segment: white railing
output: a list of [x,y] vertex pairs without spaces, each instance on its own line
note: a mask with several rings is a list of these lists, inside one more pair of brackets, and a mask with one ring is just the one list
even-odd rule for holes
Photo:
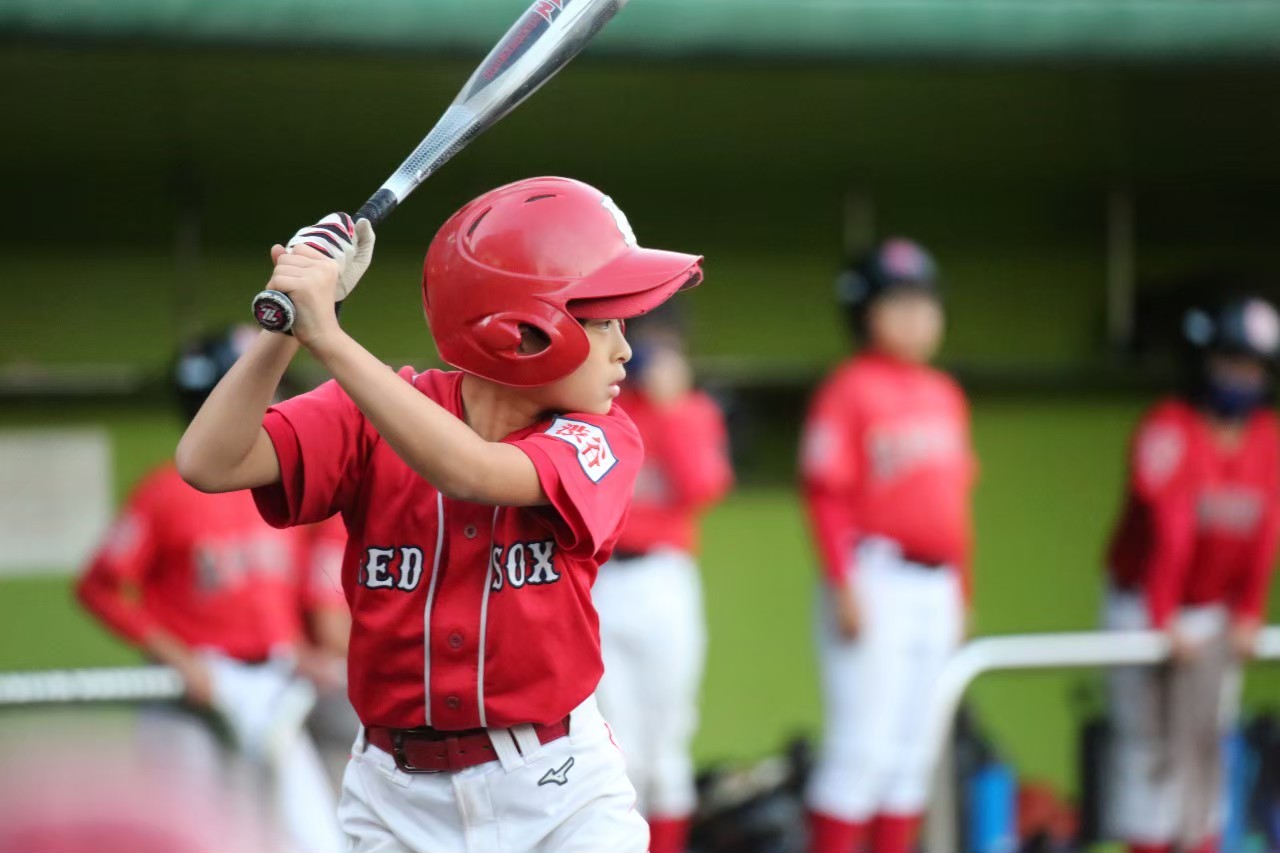
[[[1095,667],[1154,664],[1168,660],[1169,648],[1166,636],[1158,631],[1108,631],[1019,635],[982,638],[969,642],[950,661],[935,687],[927,736],[933,770],[933,783],[925,848],[932,853],[955,853],[961,849],[956,834],[954,777],[952,772],[950,742],[953,720],[966,690],[982,674],[995,671]],[[1256,657],[1261,660],[1280,660],[1280,627],[1267,627],[1260,633]]]
[[0,673],[0,706],[52,703],[131,701],[153,701],[178,699],[183,694],[183,681],[176,671],[166,666],[135,666]]

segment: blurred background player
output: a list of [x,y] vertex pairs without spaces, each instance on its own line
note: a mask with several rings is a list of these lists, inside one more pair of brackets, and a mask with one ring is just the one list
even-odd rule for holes
[[1193,310],[1185,316],[1184,333],[1190,353],[1187,385],[1181,395],[1159,402],[1138,425],[1132,445],[1127,499],[1109,551],[1110,588],[1104,611],[1104,626],[1117,630],[1159,629],[1169,632],[1173,661],[1168,668],[1115,668],[1109,681],[1112,724],[1112,829],[1137,853],[1215,849],[1221,825],[1221,738],[1234,718],[1240,683],[1238,661],[1253,654],[1275,558],[1280,511],[1280,433],[1272,406],[1276,359],[1280,349],[1280,319],[1271,304],[1255,297],[1229,300],[1212,311]]
[[315,705],[307,720],[307,728],[320,750],[335,790],[339,789],[359,720],[348,697],[346,668],[351,626],[351,616],[341,584],[341,567],[348,539],[346,527],[339,515],[303,529],[307,549],[303,566],[304,599],[300,602],[306,639],[318,652],[311,677],[317,689]]
[[955,381],[927,365],[941,343],[944,321],[935,263],[919,245],[901,238],[881,243],[840,275],[836,291],[860,349],[820,386],[805,425],[801,465],[805,500],[825,579],[818,611],[817,635],[825,714],[825,733],[821,753],[807,791],[812,853],[848,853],[865,848],[880,853],[903,853],[913,847],[926,798],[929,768],[923,735],[931,686],[965,632],[967,580],[971,543],[970,493],[975,474],[966,398]]
[[644,464],[637,477],[630,514],[611,559],[602,567],[592,592],[600,618],[605,672],[596,695],[626,757],[628,773],[638,792],[639,806],[650,823],[652,853],[684,853],[696,800],[691,744],[695,732],[706,641],[700,576],[694,557],[698,548],[698,517],[729,490],[733,480],[724,415],[709,395],[695,389],[678,316],[669,304],[651,315],[629,321],[627,332],[634,351],[619,404],[635,423],[645,446]]
[[[202,494],[182,481],[173,465],[166,463],[146,476],[136,488],[80,580],[77,591],[82,604],[112,631],[142,649],[150,658],[176,668],[186,684],[186,705],[199,712],[214,712],[244,756],[270,766],[279,812],[291,843],[301,851],[332,851],[344,845],[337,827],[335,796],[311,739],[300,729],[315,700],[314,682],[340,690],[342,658],[305,640],[304,617],[331,647],[342,637],[347,616],[334,607],[325,582],[308,576],[316,532],[275,530],[261,520],[250,493]],[[246,327],[199,341],[183,350],[176,364],[174,378],[181,407],[188,421],[258,331]],[[142,720],[159,737],[174,737],[171,747],[209,754],[214,749],[209,729],[157,709]]]

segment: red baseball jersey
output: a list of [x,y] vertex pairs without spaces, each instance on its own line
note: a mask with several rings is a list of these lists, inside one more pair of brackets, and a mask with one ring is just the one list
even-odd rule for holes
[[304,560],[304,594],[303,605],[306,610],[337,608],[345,610],[347,606],[342,584],[342,567],[348,536],[341,517],[336,515],[325,521],[302,528],[305,535],[307,548]]
[[968,406],[961,389],[950,377],[932,368],[868,352],[844,362],[820,387],[809,411],[802,442],[801,473],[809,516],[826,576],[833,584],[844,584],[855,567],[853,555],[858,539],[873,535],[897,541],[907,559],[923,563],[952,565],[961,571],[967,589],[972,533],[970,498],[977,463],[971,449]]
[[618,551],[645,553],[663,545],[690,553],[697,552],[697,519],[701,512],[725,495],[733,480],[725,421],[720,409],[708,395],[695,391],[668,406],[656,406],[643,394],[627,389],[617,401],[632,419],[644,443],[645,460],[636,480],[630,514],[617,543]]
[[[77,588],[83,604],[116,632],[135,643],[142,643],[152,630],[162,628],[192,647],[213,649],[240,660],[260,660],[279,647],[298,643],[302,630],[300,601],[303,597],[300,567],[304,540],[296,532],[276,530],[263,523],[248,492],[206,495],[186,484],[172,465],[163,465],[140,482],[101,545]],[[137,587],[137,601],[130,601],[123,589]]]
[[1146,597],[1152,625],[1163,628],[1178,606],[1225,602],[1236,614],[1261,617],[1276,553],[1280,521],[1280,431],[1275,413],[1260,410],[1247,422],[1239,447],[1225,447],[1216,440],[1208,421],[1182,400],[1172,399],[1159,404],[1142,420],[1132,440],[1126,501],[1108,552],[1112,582],[1120,589],[1141,591]]
[[[550,417],[503,439],[531,458],[551,506],[525,508],[488,506],[446,498],[395,454],[337,383],[330,381],[314,391],[272,407],[263,421],[281,463],[281,483],[254,490],[262,516],[277,527],[320,521],[340,512],[349,534],[343,565],[343,585],[353,618],[349,658],[350,699],[364,724],[405,728],[425,725],[448,730],[559,721],[594,691],[602,672],[597,617],[589,594],[599,566],[613,548],[643,454],[639,434],[616,405],[608,415],[568,414]],[[405,367],[400,377],[458,418],[462,418],[461,373],[434,371],[417,374]]]

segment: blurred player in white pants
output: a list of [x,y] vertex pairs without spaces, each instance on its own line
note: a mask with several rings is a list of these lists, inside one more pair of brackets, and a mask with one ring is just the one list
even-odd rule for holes
[[1222,767],[1221,738],[1235,719],[1240,683],[1239,661],[1253,654],[1280,537],[1280,424],[1272,410],[1274,375],[1280,350],[1280,315],[1261,298],[1228,300],[1212,310],[1192,310],[1183,329],[1192,360],[1184,393],[1156,404],[1139,425],[1132,444],[1127,500],[1109,551],[1110,588],[1104,611],[1104,626],[1117,630],[1161,629],[1169,633],[1173,659],[1170,666],[1119,668],[1110,674],[1112,741],[1111,829],[1136,853],[1217,850],[1221,823]]
[[633,352],[629,380],[617,402],[632,418],[645,444],[645,460],[635,485],[631,512],[611,561],[602,566],[592,593],[600,618],[605,672],[596,696],[626,758],[627,770],[650,825],[652,853],[684,853],[696,800],[690,746],[697,726],[697,705],[706,644],[700,577],[695,560],[698,516],[724,495],[733,482],[724,419],[713,399],[694,389],[677,323],[668,311],[658,316],[628,323]]
[[[260,519],[250,493],[202,494],[182,481],[172,463],[154,470],[139,484],[79,582],[78,594],[85,607],[109,628],[159,662],[173,666],[186,680],[188,705],[221,718],[242,755],[271,769],[278,812],[294,848],[305,853],[338,850],[344,842],[337,825],[335,796],[314,744],[301,727],[315,700],[315,684],[331,680],[342,661],[304,641],[302,619],[317,603],[307,578],[308,542],[304,532],[274,530]],[[237,332],[212,337],[186,349],[176,365],[175,379],[180,400],[189,419],[257,332],[248,329],[248,338]],[[154,708],[139,718],[144,726],[158,727],[175,720],[176,710]]]
[[906,240],[887,240],[840,275],[837,292],[861,349],[825,381],[813,402],[805,428],[801,466],[808,511],[825,578],[818,601],[817,638],[824,696],[825,738],[806,797],[810,815],[810,853],[908,853],[914,846],[927,794],[926,716],[934,683],[964,633],[971,527],[969,499],[975,471],[966,398],[953,379],[927,366],[942,340],[943,317],[934,262],[920,247]]

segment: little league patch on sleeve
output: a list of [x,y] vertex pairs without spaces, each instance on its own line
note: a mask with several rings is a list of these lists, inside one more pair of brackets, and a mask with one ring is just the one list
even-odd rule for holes
[[556,418],[546,433],[571,445],[576,449],[579,461],[584,471],[592,481],[598,483],[614,466],[618,461],[611,449],[603,430],[596,425],[566,418]]

